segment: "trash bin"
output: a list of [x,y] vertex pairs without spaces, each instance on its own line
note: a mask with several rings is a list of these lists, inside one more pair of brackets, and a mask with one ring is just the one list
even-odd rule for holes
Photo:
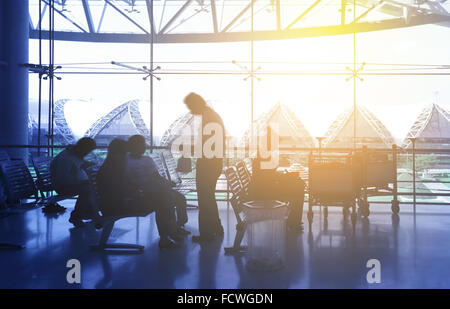
[[252,201],[243,203],[243,207],[245,218],[247,222],[247,238],[248,248],[246,260],[246,266],[249,271],[260,271],[265,272],[276,271],[283,268],[285,264],[285,235],[286,229],[285,224],[288,213],[288,204],[280,201],[269,200],[267,201]]

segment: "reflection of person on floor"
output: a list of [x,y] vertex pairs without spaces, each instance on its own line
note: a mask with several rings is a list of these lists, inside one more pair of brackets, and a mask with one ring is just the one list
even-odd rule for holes
[[181,240],[181,236],[191,234],[184,228],[184,224],[187,223],[186,199],[183,195],[172,188],[173,184],[159,174],[157,167],[151,158],[144,155],[146,147],[145,138],[141,135],[133,135],[128,141],[128,145],[129,155],[127,156],[126,171],[131,183],[143,190],[150,197],[157,200],[161,200],[171,208],[175,207],[175,211],[171,211],[173,221],[176,226],[169,236],[176,240]]
[[78,195],[74,210],[72,212],[69,221],[76,227],[84,226],[83,219],[97,219],[99,216],[95,198],[95,194],[84,169],[93,164],[93,163],[84,160],[84,157],[97,147],[94,140],[90,138],[82,138],[73,146],[69,146],[55,157],[50,164],[50,169],[51,179],[57,193],[65,195]]
[[[214,289],[218,288],[216,280],[216,273],[219,267],[218,260],[222,246],[222,239],[218,238],[217,241],[210,243],[200,243],[200,247],[198,263],[198,280],[197,289]],[[219,283],[224,284],[224,281]],[[226,284],[230,284],[228,281]]]
[[[201,116],[202,122],[202,154],[200,158],[197,158],[196,167],[196,185],[198,198],[199,212],[199,236],[193,236],[193,241],[211,241],[219,237],[223,236],[223,228],[219,217],[218,208],[215,196],[215,189],[217,181],[222,171],[225,146],[225,131],[222,119],[212,108],[208,106],[202,97],[195,93],[191,93],[185,97],[184,102],[192,114]],[[210,139],[215,140],[214,136],[219,138],[220,142],[210,145]],[[211,131],[215,131],[213,136]]]
[[172,208],[166,203],[162,199],[156,200],[155,196],[149,196],[149,190],[145,190],[143,184],[137,184],[135,175],[128,173],[127,168],[127,156],[128,146],[127,142],[119,139],[115,139],[109,144],[107,158],[99,170],[97,177],[97,184],[100,204],[100,208],[104,216],[144,216],[154,211],[156,214],[156,222],[160,237],[159,245],[161,248],[174,247],[175,243],[169,238],[172,228],[173,221]]

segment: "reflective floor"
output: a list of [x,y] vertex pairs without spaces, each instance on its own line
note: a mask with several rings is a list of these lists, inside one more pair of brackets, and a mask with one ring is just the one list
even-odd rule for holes
[[[307,224],[303,233],[288,233],[286,237],[285,267],[277,272],[259,273],[246,270],[246,256],[229,256],[224,254],[224,248],[232,244],[235,234],[235,219],[231,208],[224,203],[220,207],[220,215],[225,228],[225,235],[223,241],[201,245],[192,242],[190,238],[186,238],[181,248],[161,251],[158,247],[158,237],[153,215],[143,218],[127,218],[117,222],[111,236],[111,242],[129,242],[145,245],[145,252],[139,255],[109,254],[89,250],[89,246],[98,240],[100,233],[91,225],[74,230],[68,222],[69,211],[58,217],[47,217],[38,209],[19,211],[0,220],[0,242],[8,241],[25,245],[25,249],[19,251],[0,249],[0,288],[450,288],[450,208],[442,206],[417,206],[415,216],[411,205],[402,205],[399,221],[391,216],[390,205],[371,205],[372,213],[367,221],[359,217],[354,232],[349,218],[345,221],[340,208],[330,207],[328,222],[324,222],[323,214],[319,208],[315,208],[314,221],[310,232]],[[68,284],[66,280],[67,271],[66,264],[69,259],[78,259],[81,263],[81,284]],[[366,276],[369,269],[365,266],[369,259],[378,259],[381,264],[381,283],[367,284]],[[197,210],[189,210],[189,221],[187,228],[197,234]],[[71,208],[74,202],[69,200],[62,204]]]

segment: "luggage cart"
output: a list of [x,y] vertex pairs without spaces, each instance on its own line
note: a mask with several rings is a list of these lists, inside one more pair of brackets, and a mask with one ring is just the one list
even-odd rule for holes
[[[370,214],[370,206],[368,198],[372,196],[392,195],[397,196],[396,191],[396,170],[394,157],[395,153],[384,153],[377,151],[368,151],[366,147],[363,147],[361,152],[355,153],[354,163],[354,167],[357,172],[357,181],[359,184],[360,190],[360,194],[358,198],[358,209],[363,217],[368,217]],[[397,214],[399,211],[398,205],[393,202],[392,207],[393,214]]]
[[311,227],[313,219],[313,206],[324,206],[324,215],[327,219],[328,211],[328,206],[338,206],[343,207],[343,212],[344,216],[349,214],[350,208],[352,209],[351,218],[353,226],[356,222],[357,215],[356,212],[356,205],[355,201],[358,196],[360,191],[357,182],[353,164],[353,156],[345,154],[315,154],[311,152],[309,158],[309,186],[308,190],[309,196],[308,220]]

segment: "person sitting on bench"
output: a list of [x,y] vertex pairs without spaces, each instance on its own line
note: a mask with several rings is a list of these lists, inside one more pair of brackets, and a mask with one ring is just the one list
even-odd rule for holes
[[139,185],[144,187],[148,194],[153,197],[160,198],[170,203],[171,207],[175,207],[176,213],[176,229],[175,233],[182,236],[190,234],[184,227],[188,220],[186,208],[187,205],[185,196],[172,188],[175,185],[170,181],[162,177],[159,173],[155,163],[150,157],[144,155],[146,149],[145,138],[141,135],[134,135],[128,139],[128,149],[130,153],[127,158],[127,171],[130,175],[134,175],[132,181]]
[[106,158],[97,175],[97,184],[99,199],[100,210],[105,218],[114,217],[145,216],[155,211],[156,215],[156,222],[160,237],[159,248],[170,248],[177,247],[176,243],[170,239],[170,235],[174,228],[174,214],[172,214],[173,208],[169,207],[164,201],[149,198],[141,186],[136,186],[134,181],[135,175],[127,175],[126,164],[127,159],[128,145],[126,141],[118,139],[114,139],[108,146],[108,153]]
[[83,219],[90,219],[97,220],[99,217],[94,191],[89,181],[88,176],[84,169],[94,163],[92,163],[84,160],[84,157],[97,147],[93,139],[85,137],[80,139],[74,146],[70,145],[53,159],[50,165],[51,180],[55,187],[56,193],[64,195],[78,195],[74,210],[72,212],[69,221],[76,227],[84,226]]

